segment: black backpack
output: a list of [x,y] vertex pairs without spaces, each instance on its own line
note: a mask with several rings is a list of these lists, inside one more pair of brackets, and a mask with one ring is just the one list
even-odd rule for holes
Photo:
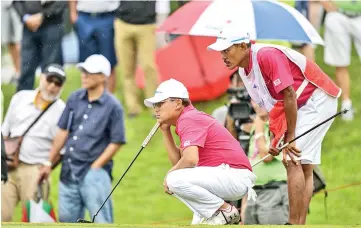
[[7,158],[5,148],[3,136],[1,133],[1,181],[2,181],[6,182],[8,178],[8,172],[6,160]]
[[326,194],[326,182],[325,178],[322,173],[320,169],[317,165],[315,165],[313,171],[313,178],[314,186],[313,195],[314,195],[322,190],[324,190]]
[[[326,199],[328,195],[328,193],[326,187],[326,182],[325,178],[320,169],[319,166],[315,165],[313,171],[313,181],[314,183],[313,196],[318,193],[324,192],[324,205],[326,221],[328,219],[327,208],[327,204]],[[308,212],[309,213],[310,213],[309,209]]]

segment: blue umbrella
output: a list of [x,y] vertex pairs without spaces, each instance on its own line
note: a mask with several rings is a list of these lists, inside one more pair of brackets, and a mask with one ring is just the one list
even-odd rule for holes
[[175,12],[160,26],[158,30],[174,34],[178,34],[200,36],[212,36],[217,37],[223,26],[227,23],[234,23],[239,25],[239,29],[247,30],[251,34],[251,39],[258,40],[278,40],[294,42],[299,42],[319,44],[323,45],[323,41],[319,34],[309,21],[299,12],[294,8],[286,4],[276,1],[228,0],[200,1],[195,0],[186,4]]

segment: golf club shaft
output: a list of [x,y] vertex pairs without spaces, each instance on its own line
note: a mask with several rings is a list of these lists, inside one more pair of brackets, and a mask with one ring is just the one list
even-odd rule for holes
[[[97,212],[93,217],[92,222],[94,223],[95,218],[103,207],[112,194],[115,189],[119,184],[128,171],[142,151],[159,128],[160,124],[157,122],[148,135],[144,141],[141,147],[141,148],[133,159],[132,161],[114,187],[106,199],[101,206]],[[84,222],[83,220],[82,222]]]
[[[345,113],[349,110],[342,110],[327,119],[313,127],[300,135],[288,142],[281,147],[280,146],[279,151],[281,151],[291,143],[295,141],[301,137],[305,135],[322,125],[330,120],[343,113]],[[255,166],[269,157],[273,155],[269,154],[267,155],[252,165],[253,168]]]
[[148,135],[142,144],[142,147],[146,147],[146,146],[150,140],[156,132],[158,129],[160,125],[160,124],[161,123],[157,122]]

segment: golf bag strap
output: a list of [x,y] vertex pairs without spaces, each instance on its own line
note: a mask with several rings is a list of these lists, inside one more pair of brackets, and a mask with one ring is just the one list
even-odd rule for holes
[[56,100],[52,102],[40,113],[40,114],[30,125],[23,134],[22,136],[26,136],[25,135],[38,121],[42,116],[57,100]]
[[308,84],[310,82],[306,79],[305,78],[299,87],[296,92],[297,98],[297,99],[299,98],[301,94],[304,90]]

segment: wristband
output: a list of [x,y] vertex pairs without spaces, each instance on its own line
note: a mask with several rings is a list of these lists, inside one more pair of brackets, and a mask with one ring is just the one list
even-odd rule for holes
[[44,166],[48,166],[51,167],[52,165],[52,163],[50,161],[46,161],[42,163]]

